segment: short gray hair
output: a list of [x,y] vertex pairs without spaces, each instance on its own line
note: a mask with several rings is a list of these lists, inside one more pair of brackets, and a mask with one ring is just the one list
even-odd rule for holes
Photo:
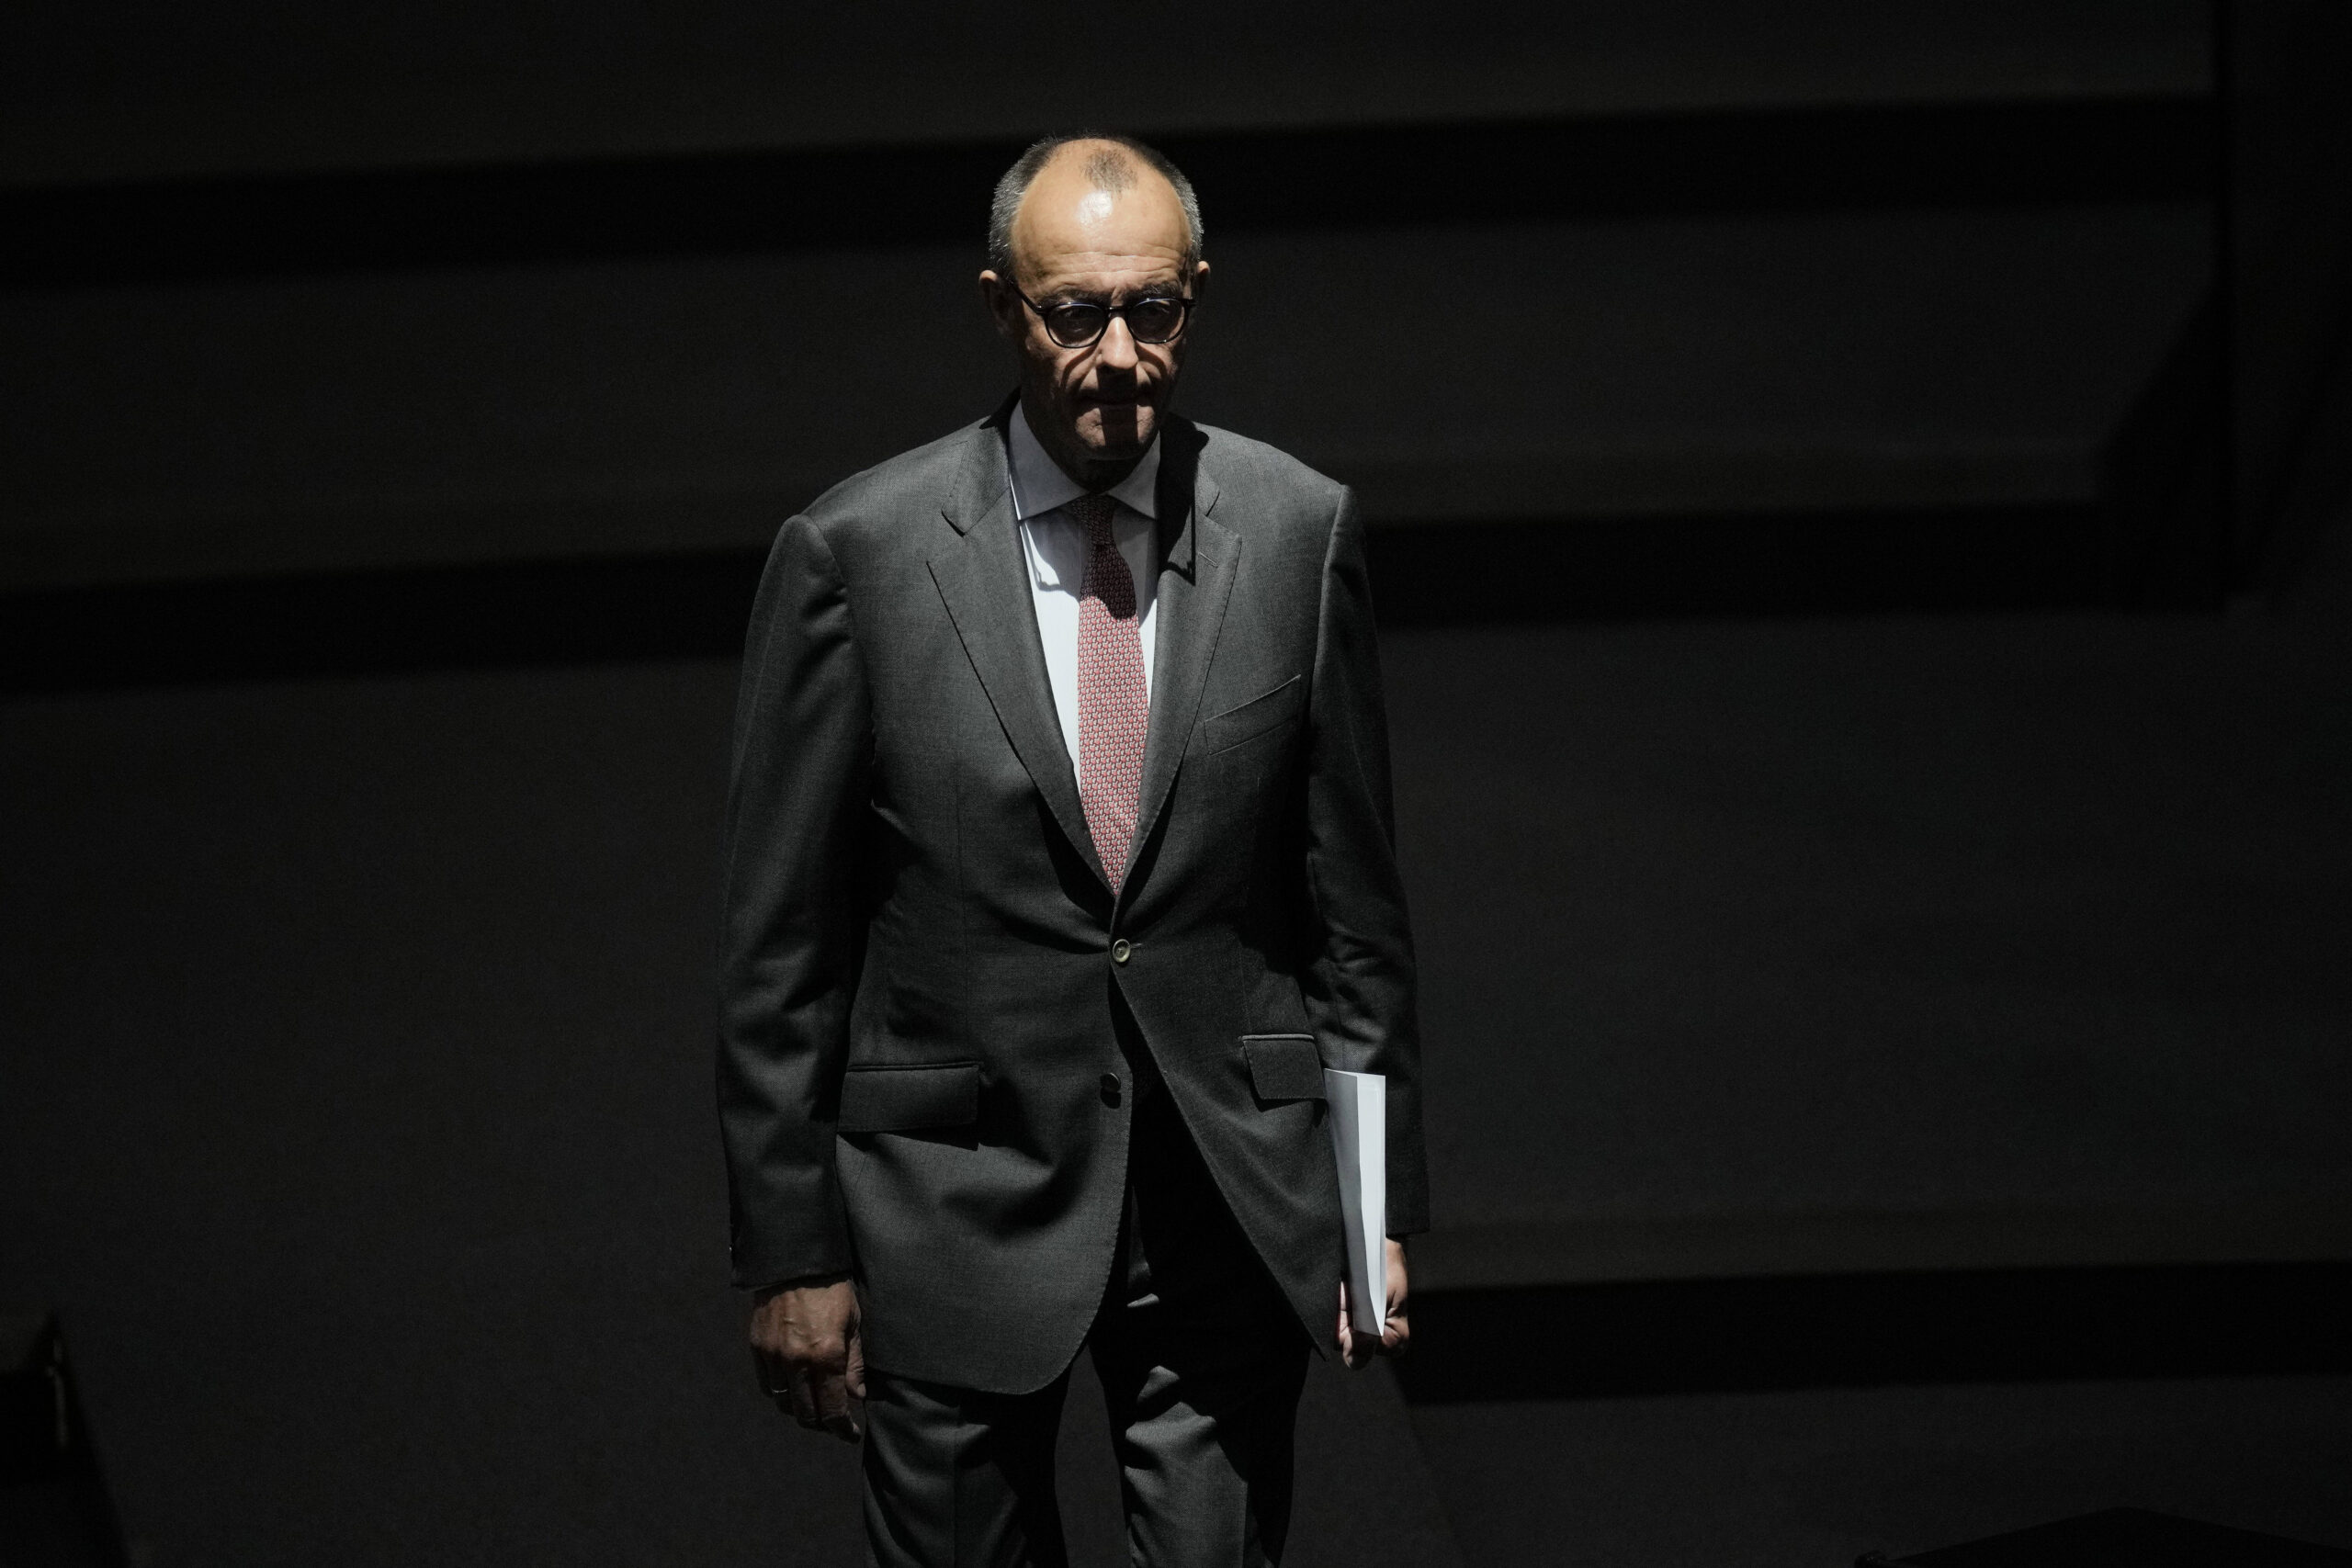
[[1096,141],[1111,144],[1089,154],[1083,171],[1094,188],[1118,194],[1133,186],[1136,161],[1164,177],[1175,192],[1187,226],[1187,244],[1181,265],[1188,278],[1202,254],[1204,234],[1198,201],[1191,182],[1163,153],[1137,140],[1122,134],[1090,130],[1044,137],[1028,147],[996,184],[991,203],[987,260],[990,268],[1009,280],[1014,277],[1012,230],[1021,204],[1032,184],[1057,152],[1073,142]]

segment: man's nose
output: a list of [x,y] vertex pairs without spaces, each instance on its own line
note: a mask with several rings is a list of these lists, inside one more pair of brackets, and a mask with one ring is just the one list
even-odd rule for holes
[[1137,348],[1123,314],[1111,318],[1098,344],[1097,361],[1106,368],[1122,371],[1133,369],[1138,362]]

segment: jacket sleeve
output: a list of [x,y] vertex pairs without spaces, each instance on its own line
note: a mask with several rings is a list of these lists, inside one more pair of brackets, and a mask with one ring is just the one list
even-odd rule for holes
[[1401,1237],[1428,1229],[1428,1190],[1422,1127],[1415,966],[1404,894],[1396,859],[1386,723],[1361,525],[1352,492],[1344,491],[1334,516],[1324,564],[1313,689],[1309,704],[1305,816],[1306,870],[1311,924],[1306,994],[1312,1025],[1331,1064],[1386,1077],[1389,1235]]
[[858,892],[872,760],[870,693],[839,567],[816,526],[797,515],[784,525],[770,554],[752,612],[741,682],[726,817],[719,973],[718,1097],[729,1184],[731,1250],[736,1284],[750,1289],[849,1270],[853,1260],[835,1179],[834,1126],[864,939]]

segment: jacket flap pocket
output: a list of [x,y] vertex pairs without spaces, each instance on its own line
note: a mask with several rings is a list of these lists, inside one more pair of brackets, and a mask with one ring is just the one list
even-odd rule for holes
[[1246,741],[1295,717],[1301,709],[1306,693],[1304,680],[1295,675],[1281,685],[1248,702],[1203,720],[1201,736],[1204,751],[1221,750]]
[[978,1120],[980,1077],[978,1063],[968,1062],[930,1065],[853,1067],[843,1074],[838,1126],[842,1133],[872,1133],[967,1125]]
[[1242,1042],[1255,1093],[1261,1100],[1325,1100],[1326,1096],[1319,1055],[1313,1036],[1303,1034],[1244,1036]]

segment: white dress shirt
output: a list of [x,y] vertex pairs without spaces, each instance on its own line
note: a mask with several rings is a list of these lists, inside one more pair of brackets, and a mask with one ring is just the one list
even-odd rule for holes
[[[1029,424],[1024,409],[1017,405],[1006,433],[1012,502],[1019,522],[1046,666],[1068,756],[1076,773],[1080,764],[1078,649],[1082,581],[1091,550],[1085,530],[1064,508],[1087,491],[1048,456]],[[1156,484],[1159,456],[1155,439],[1130,474],[1108,492],[1118,502],[1112,522],[1113,539],[1134,579],[1147,701],[1153,686],[1156,614]]]

